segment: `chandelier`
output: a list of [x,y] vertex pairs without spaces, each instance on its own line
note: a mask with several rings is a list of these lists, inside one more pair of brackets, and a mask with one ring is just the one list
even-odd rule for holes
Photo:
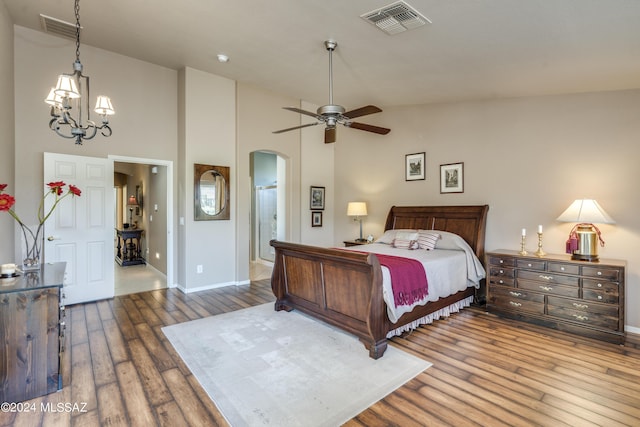
[[[83,67],[80,61],[80,33],[79,0],[75,0],[76,34],[76,59],[73,65],[73,74],[61,74],[58,78],[57,84],[49,93],[45,102],[51,106],[51,119],[48,126],[59,135],[65,138],[74,139],[76,144],[82,145],[83,140],[89,140],[96,136],[98,129],[105,138],[111,136],[112,131],[109,125],[108,116],[115,114],[111,101],[107,96],[98,96],[94,111],[102,117],[102,123],[99,127],[90,117],[89,98],[89,77],[82,74]],[[74,107],[77,113],[75,119],[72,115]]]

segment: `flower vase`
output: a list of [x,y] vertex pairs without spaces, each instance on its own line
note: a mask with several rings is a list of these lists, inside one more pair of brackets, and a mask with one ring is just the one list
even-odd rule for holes
[[23,261],[22,265],[22,269],[24,272],[33,271],[39,271],[42,264],[42,254],[43,242],[42,225],[30,227],[21,224],[22,256]]

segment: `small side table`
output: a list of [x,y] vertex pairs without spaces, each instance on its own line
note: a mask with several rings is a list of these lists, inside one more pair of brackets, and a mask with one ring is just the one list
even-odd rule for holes
[[356,246],[369,244],[370,243],[365,240],[363,242],[356,239],[355,240],[351,240],[343,241],[343,242],[346,248],[347,247]]
[[118,238],[116,260],[120,265],[125,266],[141,264],[145,264],[145,260],[141,257],[141,249],[140,242],[143,230],[141,229],[116,229]]

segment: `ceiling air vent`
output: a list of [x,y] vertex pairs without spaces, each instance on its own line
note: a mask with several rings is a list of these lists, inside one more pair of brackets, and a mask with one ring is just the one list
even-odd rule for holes
[[40,15],[41,25],[44,31],[50,34],[61,36],[66,38],[70,38],[75,40],[76,36],[76,25],[62,20],[41,14]]
[[393,35],[431,23],[431,21],[417,11],[412,7],[403,1],[399,1],[394,3],[361,15],[362,18],[368,21],[389,35]]

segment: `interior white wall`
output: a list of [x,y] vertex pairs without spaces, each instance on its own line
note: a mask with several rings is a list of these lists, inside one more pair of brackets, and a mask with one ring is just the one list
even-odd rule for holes
[[[568,233],[573,225],[555,220],[577,198],[595,198],[618,224],[600,226],[607,246],[599,248],[600,258],[627,259],[626,324],[636,328],[640,327],[640,314],[634,305],[640,298],[640,255],[636,250],[640,243],[640,199],[636,187],[640,180],[638,136],[640,132],[640,90],[559,96],[536,97],[387,109],[367,122],[392,128],[391,133],[384,137],[348,130],[348,140],[336,143],[336,206],[358,198],[369,202],[369,215],[364,222],[364,232],[380,236],[389,207],[393,205],[440,205],[489,204],[486,249],[519,249],[521,228],[530,229],[527,247],[533,252],[536,248],[535,230],[540,223],[544,229],[544,250],[550,253],[563,253]],[[440,194],[439,165],[464,161],[464,194]],[[426,151],[426,181],[405,181],[405,154]],[[336,212],[336,242],[354,235],[354,227],[347,217]]]
[[[184,224],[181,228],[185,238],[185,244],[179,250],[185,254],[179,268],[184,270],[185,281],[178,286],[186,292],[237,283],[236,272],[236,224],[238,213],[234,202],[238,189],[236,168],[235,81],[186,67],[184,71],[184,168],[180,179],[183,184],[185,205]],[[230,220],[194,221],[194,167],[195,163],[219,166],[226,166],[230,168]],[[202,266],[202,272],[198,273],[197,266]]]
[[[74,144],[73,140],[61,138],[48,128],[49,109],[43,100],[60,73],[72,71],[72,64],[75,58],[75,42],[15,25],[14,32],[15,101],[15,184],[17,198],[16,209],[21,216],[34,219],[43,190],[43,152],[51,152],[103,158],[113,155],[147,158],[152,153],[163,160],[177,162],[177,71],[169,69],[85,45],[81,45],[81,56],[85,74],[90,76],[92,97],[102,92],[111,96],[116,114],[110,118],[114,134],[108,138],[97,136],[80,146]],[[168,283],[174,283],[174,278],[168,278]]]
[[[300,241],[300,182],[302,172],[300,166],[301,151],[299,130],[282,134],[273,134],[272,131],[298,125],[300,119],[297,115],[282,109],[283,106],[299,105],[299,101],[243,83],[237,83],[237,176],[238,190],[234,204],[238,213],[236,253],[237,265],[237,278],[239,282],[247,281],[249,277],[250,243],[250,214],[251,198],[250,153],[254,151],[265,151],[277,154],[284,160],[285,182],[283,188],[286,196],[283,209],[279,208],[278,212],[283,211],[285,218],[278,218],[279,234],[282,230],[289,241]],[[285,226],[280,229],[280,220],[285,221]],[[279,189],[283,185],[279,179]],[[279,174],[283,172],[279,166]]]
[[[319,125],[301,129],[301,167],[304,172],[301,176],[301,235],[300,242],[320,246],[332,246],[334,230],[334,214],[341,210],[335,204],[334,165],[334,150],[335,144],[324,144],[324,125]],[[325,208],[322,212],[323,219],[321,227],[312,227],[311,219],[312,213],[310,206],[310,186],[325,187]],[[315,112],[319,106],[304,102],[300,104],[303,110]],[[313,123],[313,118],[300,116],[301,123]],[[288,112],[295,116],[297,113]]]
[[[2,152],[0,159],[0,184],[7,184],[8,186],[5,191],[9,194],[15,195],[14,176],[14,166],[15,162],[14,151],[14,107],[13,103],[14,93],[14,70],[13,66],[14,46],[13,24],[3,1],[0,5],[0,94],[3,94],[0,98],[0,148]],[[0,263],[15,262],[14,255],[14,232],[15,222],[11,216],[3,213],[0,217],[0,234],[6,244],[0,245]]]

